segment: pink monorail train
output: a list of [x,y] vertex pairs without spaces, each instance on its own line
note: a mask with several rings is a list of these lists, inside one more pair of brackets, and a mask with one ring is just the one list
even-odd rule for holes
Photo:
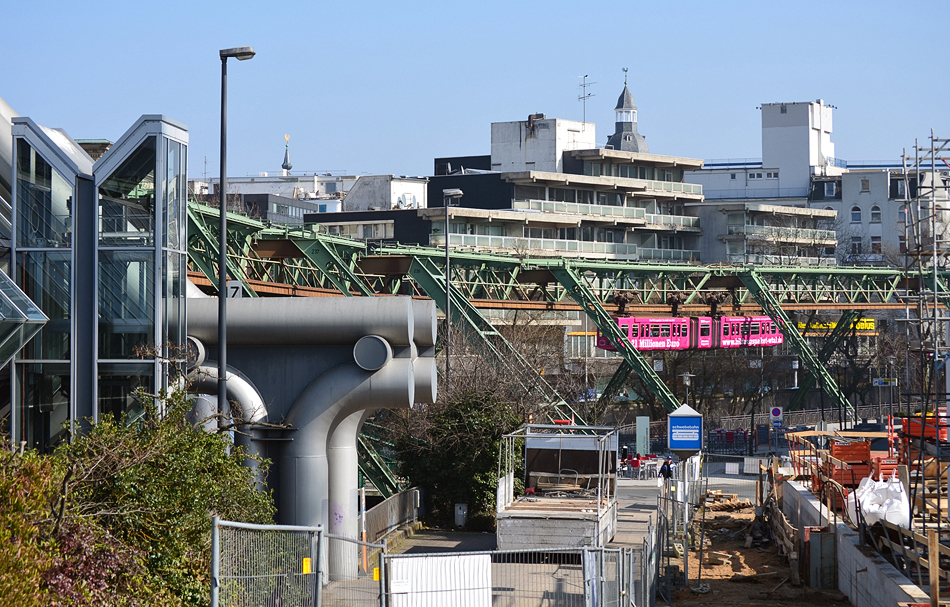
[[[629,317],[617,319],[618,324],[634,347],[639,350],[677,350],[773,346],[782,344],[784,339],[775,322],[768,316],[724,317],[716,319],[709,317],[687,318],[649,318]],[[608,350],[616,349],[598,332],[597,347]]]

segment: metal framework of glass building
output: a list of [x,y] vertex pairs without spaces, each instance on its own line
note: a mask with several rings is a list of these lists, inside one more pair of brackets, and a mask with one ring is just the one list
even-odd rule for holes
[[13,118],[13,170],[12,275],[16,283],[50,320],[14,359],[11,404],[11,438],[14,444],[48,451],[68,435],[67,422],[89,420],[95,423],[104,415],[138,417],[144,410],[136,391],[141,387],[151,393],[166,387],[175,371],[168,362],[178,356],[185,339],[185,287],[187,255],[187,127],[158,114],[141,117],[96,163],[63,131],[40,127],[28,118]]

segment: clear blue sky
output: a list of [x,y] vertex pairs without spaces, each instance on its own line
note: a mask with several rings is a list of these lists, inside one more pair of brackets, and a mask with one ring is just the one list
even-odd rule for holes
[[639,126],[654,153],[706,158],[760,157],[760,102],[824,100],[836,107],[833,138],[837,156],[851,160],[895,159],[934,128],[938,136],[950,137],[947,28],[950,3],[840,2],[431,2],[230,2],[37,0],[4,4],[0,94],[16,111],[46,126],[62,127],[74,137],[116,139],[143,113],[162,113],[187,124],[190,130],[190,177],[218,173],[220,48],[252,44],[259,55],[249,62],[229,62],[229,175],[236,176],[278,171],[288,133],[295,172],[345,170],[351,173],[431,174],[433,157],[489,153],[491,121],[521,120],[534,111],[565,119],[581,119],[579,75],[595,82],[586,112],[602,144],[613,130],[613,108],[622,89],[624,66],[639,108]]

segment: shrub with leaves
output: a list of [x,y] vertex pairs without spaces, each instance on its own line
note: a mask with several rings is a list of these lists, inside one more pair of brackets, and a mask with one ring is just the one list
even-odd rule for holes
[[397,442],[401,463],[401,474],[409,479],[410,484],[424,486],[428,519],[434,523],[448,526],[454,522],[454,503],[468,503],[469,528],[484,530],[493,529],[497,482],[497,461],[501,437],[519,427],[522,421],[509,404],[501,400],[493,392],[467,391],[447,403],[436,403],[421,411],[411,411],[408,431]]

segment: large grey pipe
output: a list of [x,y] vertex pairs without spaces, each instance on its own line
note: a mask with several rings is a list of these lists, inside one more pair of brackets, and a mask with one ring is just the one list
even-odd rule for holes
[[[230,302],[227,311],[228,343],[235,346],[254,345],[331,345],[352,344],[367,334],[379,335],[395,346],[407,345],[413,342],[415,324],[412,298],[406,297],[342,297],[338,298],[322,298],[317,302],[310,298],[274,298],[236,299]],[[192,298],[188,302],[188,333],[209,345],[217,345],[217,303],[215,299]]]
[[[240,413],[240,419],[244,422],[237,427],[234,436],[235,444],[244,448],[249,455],[261,457],[261,450],[254,440],[255,430],[251,424],[267,421],[268,413],[260,393],[251,380],[238,370],[229,366],[227,376],[229,400],[236,403]],[[203,365],[196,367],[188,379],[188,393],[215,395],[218,389],[218,370],[215,361],[207,361]],[[264,489],[264,479],[261,473],[256,459],[247,458],[244,463],[251,469],[260,488]],[[206,413],[209,408],[209,403],[200,400],[197,404]],[[209,411],[216,412],[216,403]]]

